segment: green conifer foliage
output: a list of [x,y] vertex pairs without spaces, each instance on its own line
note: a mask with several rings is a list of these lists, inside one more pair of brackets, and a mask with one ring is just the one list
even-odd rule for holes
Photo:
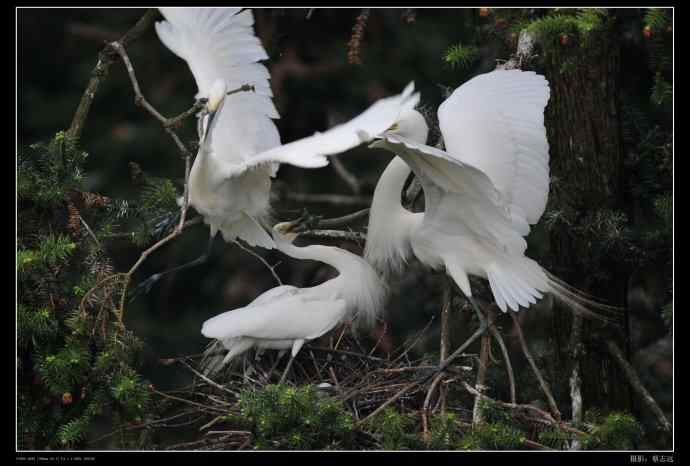
[[19,449],[70,448],[87,447],[91,427],[96,417],[117,412],[122,423],[141,418],[151,407],[148,385],[136,372],[136,356],[143,344],[119,323],[116,312],[120,289],[117,278],[103,245],[118,219],[112,200],[83,190],[83,164],[88,155],[79,148],[77,142],[60,132],[50,142],[36,144],[19,153],[18,192],[19,229],[17,243],[18,303],[17,310],[19,399],[18,404]]

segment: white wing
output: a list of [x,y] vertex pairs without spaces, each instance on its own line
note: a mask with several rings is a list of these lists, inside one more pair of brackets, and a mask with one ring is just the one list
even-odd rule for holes
[[466,295],[471,296],[468,274],[479,275],[488,279],[497,304],[504,312],[509,308],[517,311],[520,306],[526,307],[542,297],[541,291],[551,290],[546,275],[538,264],[524,255],[526,243],[523,237],[529,230],[529,226],[524,220],[511,214],[502,196],[485,173],[469,164],[458,161],[444,152],[432,147],[410,141],[396,135],[384,134],[381,140],[371,146],[391,150],[408,164],[422,184],[425,195],[425,210],[421,224],[412,234],[411,241],[414,252],[420,259],[437,267],[442,265]]
[[304,168],[318,168],[328,164],[327,156],[341,153],[369,141],[389,128],[398,120],[400,115],[407,109],[412,109],[419,101],[419,94],[414,92],[414,83],[410,82],[401,94],[379,100],[358,116],[345,123],[336,126],[326,131],[279,146],[253,156],[244,164],[227,164],[222,176],[233,176],[251,166],[267,163],[286,163]]
[[272,118],[280,118],[271,98],[272,94],[269,82],[270,75],[265,66],[258,62],[269,57],[253,31],[254,18],[250,9],[242,11],[238,8],[159,8],[166,20],[156,23],[156,31],[161,41],[172,51],[187,62],[198,87],[197,98],[207,97],[214,80],[224,79],[228,90],[234,90],[245,84],[253,85],[256,92],[240,92],[227,96],[222,111],[213,118],[215,128],[210,150],[212,158],[226,163],[241,166],[253,155],[279,145],[280,137]]
[[290,296],[299,292],[299,288],[291,285],[281,285],[268,290],[260,295],[249,304],[253,306],[256,305],[265,304],[278,299],[285,296]]
[[549,190],[549,151],[544,124],[544,109],[550,97],[549,84],[543,76],[518,70],[497,70],[474,78],[462,85],[439,107],[438,117],[447,152],[453,157],[470,164],[486,173],[504,197],[513,216],[520,216],[530,224],[537,223],[545,208]]
[[458,161],[445,152],[430,146],[418,143],[392,133],[385,133],[371,147],[386,149],[396,154],[406,162],[421,182],[425,196],[424,223],[435,220],[437,229],[445,234],[452,235],[470,231],[477,235],[493,242],[496,246],[516,254],[521,254],[527,248],[523,236],[529,232],[529,225],[511,216],[503,198],[486,174],[469,164]]
[[277,340],[298,339],[312,339],[317,338],[333,328],[345,315],[346,309],[346,301],[342,299],[320,299],[312,296],[304,290],[301,292],[271,300],[257,305],[253,303],[245,307],[223,313],[204,322],[201,333],[208,338],[225,339],[239,337],[246,337]]

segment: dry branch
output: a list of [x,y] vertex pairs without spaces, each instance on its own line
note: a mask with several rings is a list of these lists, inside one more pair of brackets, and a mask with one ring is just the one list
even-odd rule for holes
[[644,386],[633,368],[625,358],[622,352],[615,342],[609,340],[607,343],[608,350],[622,369],[632,387],[656,417],[660,428],[670,433],[672,427],[658,404]]
[[539,382],[541,388],[547,400],[552,413],[556,419],[561,420],[561,414],[552,395],[549,385],[543,377],[530,352],[524,337],[516,312],[508,312],[513,320],[520,343],[522,349],[533,371]]
[[[85,123],[88,116],[91,105],[95,97],[100,85],[108,75],[109,69],[115,59],[116,53],[109,44],[103,48],[99,54],[97,64],[91,73],[91,77],[83,94],[72,120],[70,127],[67,132],[72,137],[78,139],[81,135]],[[124,46],[132,42],[140,36],[152,24],[159,14],[156,9],[148,9],[147,11],[130,30],[126,32],[118,42]]]

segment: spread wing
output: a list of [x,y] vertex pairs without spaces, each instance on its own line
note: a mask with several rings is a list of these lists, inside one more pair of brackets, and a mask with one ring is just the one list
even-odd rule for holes
[[471,165],[455,159],[445,152],[430,146],[414,142],[395,134],[385,133],[372,147],[383,148],[396,154],[406,162],[421,182],[425,197],[424,226],[446,235],[455,236],[460,235],[476,237],[489,242],[500,249],[520,254],[527,248],[523,236],[529,232],[529,226],[522,220],[511,215],[501,194],[484,172]]
[[222,109],[214,118],[214,135],[209,150],[212,157],[222,163],[245,168],[252,155],[280,145],[280,137],[273,120],[280,117],[272,101],[272,94],[269,82],[270,75],[265,66],[259,62],[269,57],[253,30],[254,18],[251,10],[242,10],[238,8],[159,8],[166,20],[155,23],[156,31],[161,41],[173,52],[186,61],[195,79],[198,89],[197,98],[207,97],[215,79],[225,80],[228,90],[234,90],[245,84],[253,85],[256,92],[239,92],[227,96]]
[[[345,123],[336,126],[324,132],[315,134],[271,149],[253,156],[248,164],[255,165],[267,163],[286,163],[305,168],[318,168],[328,164],[327,156],[342,153],[372,139],[392,126],[406,109],[412,109],[419,101],[419,93],[413,93],[415,84],[409,83],[401,94],[381,99],[359,115]],[[231,176],[246,169],[247,165],[226,164],[226,170],[223,176]]]
[[550,97],[549,84],[543,76],[521,70],[499,70],[477,76],[461,86],[439,106],[438,117],[447,152],[456,158],[483,171],[503,195],[512,215],[521,217],[530,224],[536,224],[544,211],[548,197],[549,187],[549,150],[544,123],[544,109]]

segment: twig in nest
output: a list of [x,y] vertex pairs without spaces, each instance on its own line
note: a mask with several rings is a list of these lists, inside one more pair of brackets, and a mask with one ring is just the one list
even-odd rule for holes
[[437,371],[433,371],[418,381],[413,381],[405,386],[398,392],[381,405],[373,412],[356,424],[360,425],[373,418],[388,406],[416,386],[421,386],[441,371],[447,370],[449,365],[453,360],[462,355],[465,350],[478,338],[484,333],[485,328],[481,325],[466,341],[447,358],[441,363]]
[[190,370],[190,371],[210,385],[215,387],[221,390],[236,396],[237,394],[230,390],[215,382],[201,373],[195,370],[193,367],[183,360],[178,361]]
[[352,65],[361,65],[360,50],[365,28],[366,28],[370,13],[370,8],[363,8],[360,14],[357,18],[354,26],[352,35],[348,44],[348,63]]

